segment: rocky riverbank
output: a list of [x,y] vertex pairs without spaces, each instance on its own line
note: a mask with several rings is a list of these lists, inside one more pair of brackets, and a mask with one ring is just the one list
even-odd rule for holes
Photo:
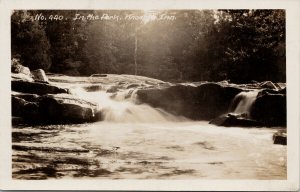
[[[252,127],[275,126],[286,126],[286,91],[285,84],[266,82],[238,85],[227,82],[228,81],[216,82],[171,83],[145,77],[128,75],[94,75],[90,77],[71,77],[62,75],[52,74],[46,75],[43,70],[30,71],[29,69],[18,64],[12,65],[12,78],[11,82],[12,94],[12,108],[13,124],[27,123],[28,124],[58,124],[91,122],[103,120],[103,112],[101,109],[101,101],[97,103],[72,93],[71,87],[76,85],[88,92],[104,91],[110,94],[112,98],[117,96],[121,91],[124,98],[129,98],[134,96],[137,104],[147,104],[155,108],[159,108],[167,112],[177,116],[182,116],[194,120],[207,120],[214,125],[231,127],[233,126]],[[247,94],[251,92],[255,92],[255,96],[250,106],[242,111],[235,111],[233,110],[247,101]]]

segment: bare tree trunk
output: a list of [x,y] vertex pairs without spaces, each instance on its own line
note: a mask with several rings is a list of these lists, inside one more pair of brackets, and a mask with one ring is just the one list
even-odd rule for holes
[[138,47],[137,49],[138,41],[136,33],[135,36],[135,44],[134,57],[135,71],[135,75],[137,75],[137,51]]

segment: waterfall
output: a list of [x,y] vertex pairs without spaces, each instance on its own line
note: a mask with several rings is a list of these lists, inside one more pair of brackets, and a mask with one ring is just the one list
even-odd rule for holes
[[250,111],[252,106],[256,99],[258,92],[259,91],[252,91],[246,92],[244,91],[236,95],[232,102],[230,109],[230,111],[236,114],[240,114],[247,117],[247,118],[251,118],[250,115]]
[[183,121],[187,118],[172,115],[161,109],[154,108],[146,104],[137,104],[136,99],[136,90],[130,90],[132,89],[125,90],[121,90],[115,93],[109,93],[104,90],[97,91],[93,92],[88,92],[80,87],[76,87],[71,90],[71,92],[81,98],[98,104],[98,109],[101,113],[103,121],[113,122],[132,123],[149,123],[158,122],[179,121]]

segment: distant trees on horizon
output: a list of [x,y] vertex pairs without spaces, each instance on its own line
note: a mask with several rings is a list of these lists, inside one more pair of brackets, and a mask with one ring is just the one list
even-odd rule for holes
[[[84,76],[99,73],[136,74],[171,81],[218,81],[226,79],[238,83],[269,80],[276,82],[286,82],[285,10],[177,10],[155,11],[150,14],[162,14],[175,16],[176,20],[134,20],[116,19],[116,17],[125,18],[128,14],[145,16],[144,11],[132,10],[19,10],[13,12],[11,18],[11,44],[12,58],[20,58],[21,63],[31,69],[41,68],[49,72]],[[74,20],[75,14],[85,16],[89,15],[100,16],[105,14],[115,16],[115,19],[99,20]]]

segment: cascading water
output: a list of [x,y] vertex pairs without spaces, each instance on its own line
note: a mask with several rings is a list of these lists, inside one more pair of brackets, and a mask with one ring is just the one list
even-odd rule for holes
[[[246,129],[239,127],[226,127],[216,126],[205,121],[193,121],[172,115],[164,111],[145,104],[139,104],[135,87],[128,88],[128,84],[122,85],[120,79],[125,77],[118,75],[107,78],[92,79],[84,77],[76,77],[75,83],[68,77],[57,76],[68,83],[60,83],[60,87],[69,88],[72,93],[85,100],[98,104],[98,109],[101,114],[102,121],[81,124],[51,125],[22,126],[12,128],[12,146],[13,150],[12,161],[12,175],[14,179],[44,179],[63,178],[132,179],[281,179],[286,179],[286,146],[278,145],[273,145],[272,136],[277,129],[256,128]],[[255,99],[257,92],[242,92],[235,97],[231,112],[242,113],[249,111]],[[130,83],[143,84],[136,81],[137,77],[133,76]],[[149,78],[138,80],[145,82]],[[126,77],[126,82],[131,80]]]
[[250,111],[252,106],[256,99],[258,92],[259,91],[252,91],[246,92],[244,91],[236,95],[232,102],[231,108],[230,111],[236,114],[241,114],[249,118],[251,118],[250,115]]
[[72,93],[84,99],[98,104],[98,111],[101,111],[102,120],[111,122],[134,123],[143,123],[158,122],[179,121],[183,121],[187,118],[175,116],[166,112],[162,109],[154,108],[146,104],[137,104],[136,99],[136,90],[130,90],[120,91],[116,93],[109,93],[105,90],[102,90],[94,92],[88,92],[83,89],[84,88],[78,87],[71,89]]

